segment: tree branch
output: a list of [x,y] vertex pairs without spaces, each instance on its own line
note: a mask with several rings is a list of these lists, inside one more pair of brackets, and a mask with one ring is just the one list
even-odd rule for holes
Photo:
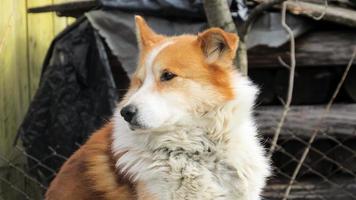
[[282,14],[281,21],[282,25],[287,32],[288,32],[290,39],[290,66],[288,66],[289,70],[290,70],[289,75],[289,83],[287,96],[286,101],[282,115],[282,116],[277,126],[277,128],[273,137],[269,152],[268,153],[268,157],[271,158],[275,149],[277,145],[278,139],[280,134],[286,118],[291,104],[293,92],[294,82],[294,77],[296,64],[295,53],[295,40],[293,31],[290,28],[286,23],[286,12],[287,4],[290,2],[284,2],[282,7],[281,14]]
[[[226,31],[238,34],[238,32],[230,12],[229,6],[226,0],[204,0],[204,7],[208,22],[211,27],[219,27],[225,30]],[[245,43],[241,41],[241,38],[240,40],[236,54],[236,59],[235,57],[234,63],[239,70],[243,75],[247,75],[247,70],[248,66],[247,61],[247,52]]]
[[235,60],[234,62],[239,70],[243,75],[247,75],[248,68],[247,53],[247,49],[245,41],[246,41],[246,37],[249,31],[250,27],[257,18],[266,10],[272,7],[283,2],[287,0],[267,0],[257,6],[253,9],[249,15],[248,19],[244,23],[238,31],[232,18],[229,6],[226,0],[203,0],[206,15],[208,22],[211,27],[220,27],[226,31],[231,32],[238,34],[240,38]]
[[268,0],[264,1],[255,7],[250,13],[247,20],[244,23],[241,27],[239,31],[239,35],[241,38],[244,42],[249,31],[251,26],[255,21],[264,11],[273,7],[274,5],[279,4],[287,0]]
[[205,0],[203,2],[204,4],[204,8],[208,22],[211,27],[218,27],[223,29],[223,30],[237,34],[237,30],[230,11],[229,6],[226,0]]
[[[333,22],[347,26],[355,28],[356,26],[356,11],[344,8],[332,6],[329,6],[326,2],[324,5],[320,5],[306,2],[290,2],[287,8],[290,13],[297,15],[302,15],[310,17],[317,20],[323,19],[324,20]],[[315,17],[315,16],[319,16],[320,17]]]

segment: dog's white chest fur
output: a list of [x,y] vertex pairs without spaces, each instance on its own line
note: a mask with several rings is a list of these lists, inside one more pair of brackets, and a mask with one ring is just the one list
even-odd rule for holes
[[[245,194],[249,184],[245,182],[243,173],[239,173],[236,164],[236,159],[232,158],[227,151],[226,141],[215,141],[211,140],[207,133],[198,128],[194,129],[177,128],[177,130],[168,132],[148,134],[146,133],[130,133],[135,135],[135,137],[123,137],[120,144],[132,144],[125,147],[130,150],[125,153],[118,161],[119,168],[131,175],[132,179],[144,182],[149,191],[158,199],[171,200],[199,200],[220,199],[224,200],[237,199],[256,199],[247,196],[259,196]],[[252,145],[251,150],[256,149]],[[256,174],[261,173],[256,170]]]
[[146,159],[147,164],[152,167],[142,175],[148,183],[149,190],[154,193],[161,199],[170,199],[174,200],[187,199],[207,199],[233,199],[238,197],[237,191],[238,179],[236,168],[229,164],[224,155],[224,149],[206,137],[206,133],[203,133],[199,130],[190,130],[190,133],[186,133],[184,129],[173,133],[165,133],[167,136],[160,136],[163,138],[158,139],[160,144],[158,148],[145,153],[153,159]]
[[[233,168],[228,166],[228,164],[223,161],[218,161],[219,159],[216,155],[212,155],[211,159],[207,158],[209,152],[202,156],[194,155],[189,155],[189,153],[182,153],[178,151],[174,151],[167,158],[167,162],[166,167],[168,167],[168,171],[163,173],[162,180],[158,180],[158,182],[162,182],[166,184],[157,184],[163,186],[160,191],[166,191],[167,199],[232,199],[233,196],[238,197],[234,193],[238,189],[233,187],[237,185],[237,173],[233,171]],[[236,184],[226,184],[234,182]],[[151,189],[156,190],[156,187]],[[232,176],[225,176],[229,174]],[[226,172],[230,170],[230,173]],[[165,192],[161,192],[162,195]]]

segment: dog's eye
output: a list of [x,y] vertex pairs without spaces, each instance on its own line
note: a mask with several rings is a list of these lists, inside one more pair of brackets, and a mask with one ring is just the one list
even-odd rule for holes
[[168,81],[172,79],[177,76],[177,75],[168,71],[164,71],[161,75],[160,80],[163,81]]

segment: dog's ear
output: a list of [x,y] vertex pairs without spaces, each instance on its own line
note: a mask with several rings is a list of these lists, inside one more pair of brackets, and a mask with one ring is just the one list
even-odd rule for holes
[[162,39],[164,37],[161,35],[157,34],[148,26],[146,22],[141,16],[137,15],[135,17],[136,30],[136,34],[138,45],[140,49],[143,49],[147,47],[151,46]]
[[199,34],[198,35],[198,41],[202,51],[206,58],[209,63],[215,62],[220,60],[223,61],[228,61],[228,62],[232,61],[235,57],[236,52],[238,45],[239,39],[237,35],[235,34],[226,32],[219,28],[211,28]]

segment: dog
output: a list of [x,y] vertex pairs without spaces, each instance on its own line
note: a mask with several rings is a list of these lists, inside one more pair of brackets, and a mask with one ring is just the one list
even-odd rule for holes
[[258,90],[248,78],[239,74],[233,64],[239,40],[236,34],[229,33],[217,28],[211,28],[196,35],[182,35],[170,37],[155,33],[140,16],[135,16],[137,40],[140,52],[137,69],[132,78],[128,92],[118,105],[113,117],[106,125],[91,136],[85,144],[66,161],[50,185],[45,195],[47,200],[65,199],[70,200],[104,199],[127,200],[228,200],[232,199],[243,200],[257,200],[261,198],[261,192],[270,173],[270,165],[258,137],[253,112],[254,101]]

